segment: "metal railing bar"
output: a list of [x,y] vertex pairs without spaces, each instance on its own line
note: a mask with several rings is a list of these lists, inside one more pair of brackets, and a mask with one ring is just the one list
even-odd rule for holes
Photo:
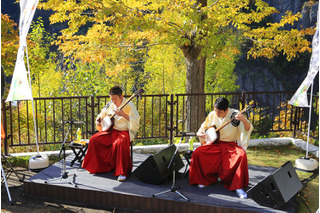
[[[29,120],[29,107],[27,106],[29,106],[28,102],[26,102],[27,110],[27,123],[28,135],[27,133],[28,139],[28,144],[30,144],[30,135]],[[18,142],[21,143],[21,141]]]
[[55,123],[56,125],[55,118],[55,101],[53,98],[52,102],[53,112],[53,133],[54,131],[53,137],[53,141],[56,142],[56,127]]

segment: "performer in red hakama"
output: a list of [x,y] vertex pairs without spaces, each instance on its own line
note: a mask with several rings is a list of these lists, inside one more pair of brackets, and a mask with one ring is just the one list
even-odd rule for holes
[[110,89],[109,93],[111,101],[101,111],[96,120],[97,129],[101,129],[102,125],[100,121],[108,115],[115,113],[114,120],[114,126],[106,131],[101,131],[93,135],[90,139],[87,153],[82,163],[82,167],[92,174],[108,172],[114,171],[114,176],[118,176],[118,181],[125,181],[132,169],[132,161],[130,155],[130,144],[138,130],[140,117],[135,106],[131,101],[125,105],[121,111],[119,108],[126,100],[123,96],[121,87],[115,86]]
[[[203,145],[199,147],[193,152],[190,165],[190,175],[189,182],[191,185],[196,184],[201,188],[217,182],[219,177],[225,188],[231,191],[235,190],[240,198],[247,198],[246,192],[242,188],[247,187],[249,179],[248,170],[246,151],[253,127],[243,114],[239,113],[239,111],[229,108],[229,103],[227,99],[220,96],[215,102],[214,107],[214,111],[210,112],[206,119],[196,134],[200,139]],[[209,127],[215,125],[217,128],[227,122],[234,116],[235,120],[223,128],[219,130],[220,135],[219,140],[213,143],[204,143],[206,137],[205,130]]]

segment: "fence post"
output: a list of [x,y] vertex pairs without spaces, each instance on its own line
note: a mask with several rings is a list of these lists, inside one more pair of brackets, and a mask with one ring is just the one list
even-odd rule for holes
[[94,117],[95,113],[94,115],[95,107],[95,103],[94,96],[91,96],[91,106],[90,104],[91,112],[91,132],[89,132],[92,136],[95,131],[95,115]]
[[246,93],[244,92],[242,92],[241,97],[241,101],[242,109],[239,108],[239,110],[241,110],[245,108],[246,100]]
[[5,103],[5,99],[1,99],[2,103],[2,119],[1,124],[3,125],[3,129],[5,133],[5,138],[3,139],[4,141],[4,154],[7,155],[8,155],[8,147],[7,132],[7,123],[6,112],[7,108]]
[[296,136],[297,127],[298,121],[297,123],[298,115],[297,117],[298,111],[298,107],[294,107],[295,109],[294,117],[293,124],[293,138],[297,137]]
[[173,131],[174,131],[176,127],[174,127],[173,120],[173,116],[174,112],[173,105],[175,104],[174,99],[174,95],[172,94],[170,94],[170,101],[166,101],[168,102],[166,103],[170,105],[170,122],[168,127],[167,125],[167,128],[170,132],[170,145],[174,144],[173,143]]

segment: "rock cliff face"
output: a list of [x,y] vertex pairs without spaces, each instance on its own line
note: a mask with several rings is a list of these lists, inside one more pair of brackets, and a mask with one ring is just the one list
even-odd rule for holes
[[311,26],[315,26],[316,22],[318,5],[318,2],[314,3],[309,2],[305,0],[265,0],[269,5],[276,8],[280,13],[272,15],[272,19],[275,21],[279,21],[286,11],[292,11],[294,15],[295,14],[299,12],[303,15],[302,16],[300,20],[293,25],[293,28],[301,29],[302,28],[306,28]]
[[239,90],[242,91],[258,92],[259,91],[279,91],[286,90],[283,86],[281,81],[277,79],[271,71],[272,67],[268,66],[268,63],[260,60],[254,60],[250,62],[245,59],[241,59],[237,64],[235,72],[237,73],[238,78],[237,82],[240,86]]
[[[267,61],[262,59],[252,60],[247,60],[244,54],[237,63],[235,73],[238,77],[237,83],[240,87],[239,91],[274,91],[289,90],[296,91],[306,76],[309,69],[309,63],[311,54],[306,54],[307,57],[301,58],[297,58],[291,62],[286,62],[284,57],[280,57],[271,61]],[[318,2],[311,4],[302,0],[265,0],[269,5],[275,7],[280,13],[271,15],[274,21],[279,21],[286,11],[290,10],[294,13],[300,12],[302,14],[302,18],[293,26],[287,26],[287,28],[295,28],[299,29],[317,25],[316,24],[317,18]],[[315,82],[314,92],[318,94],[319,88],[319,82],[317,76]],[[308,57],[308,60],[304,59]],[[283,64],[280,67],[279,64]]]

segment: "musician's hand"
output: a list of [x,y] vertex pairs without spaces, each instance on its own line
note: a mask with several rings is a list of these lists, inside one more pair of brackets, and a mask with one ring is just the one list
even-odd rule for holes
[[101,127],[101,122],[96,121],[96,125],[97,127]]
[[237,120],[242,121],[242,122],[246,120],[246,118],[243,114],[239,113],[235,116],[236,121]]
[[120,110],[116,109],[114,111],[116,115],[124,117],[125,119],[129,121],[129,116],[124,112],[122,111],[124,110]]
[[114,111],[116,115],[121,116],[123,117],[125,113],[121,110],[117,109],[114,110]]
[[205,141],[206,137],[206,136],[204,132],[197,132],[196,135],[200,138],[204,139]]
[[251,124],[249,122],[243,114],[237,114],[235,117],[235,119],[240,121],[243,122],[244,126],[246,131],[249,131],[250,127]]

